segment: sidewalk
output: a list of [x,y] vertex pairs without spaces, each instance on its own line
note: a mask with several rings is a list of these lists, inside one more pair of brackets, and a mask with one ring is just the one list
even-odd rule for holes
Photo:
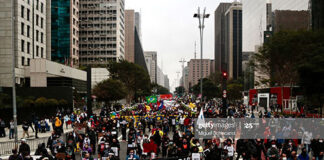
[[[11,142],[15,140],[13,139],[9,139],[9,131],[7,127],[6,130],[6,137],[0,137],[0,143],[3,142]],[[50,126],[50,131],[45,132],[47,133],[42,133],[38,132],[38,136],[39,138],[50,137],[52,133],[53,129],[52,130],[52,126]],[[35,131],[34,133],[30,127],[28,131],[29,135],[29,137],[28,139],[26,134],[24,139],[31,140],[35,139]],[[18,125],[17,127],[18,133],[18,140],[22,139],[23,135],[23,132],[22,125]],[[67,126],[70,128],[66,129],[65,123],[64,125],[64,133],[70,132],[74,130],[72,129],[71,125]]]

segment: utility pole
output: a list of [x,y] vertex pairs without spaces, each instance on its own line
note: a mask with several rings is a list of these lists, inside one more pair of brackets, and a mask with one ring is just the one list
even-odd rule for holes
[[15,39],[14,41],[15,35],[15,2],[16,1],[12,0],[12,90],[13,108],[13,115],[14,123],[15,141],[15,148],[18,149],[18,140],[17,123],[17,116],[16,99],[16,91],[15,84],[16,86],[15,71],[15,65],[16,67],[15,58]]
[[201,54],[200,65],[200,74],[201,72],[200,79],[200,88],[201,100],[202,103],[203,99],[203,59],[202,61],[203,57],[203,32],[205,27],[204,24],[205,18],[209,18],[210,14],[206,14],[206,8],[204,8],[204,10],[202,14],[200,12],[200,7],[198,7],[198,13],[194,14],[193,18],[198,18],[199,23],[200,39]]

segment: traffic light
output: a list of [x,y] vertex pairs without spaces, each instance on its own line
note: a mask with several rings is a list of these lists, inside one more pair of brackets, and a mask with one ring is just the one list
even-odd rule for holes
[[228,74],[227,76],[227,72],[225,71],[223,71],[222,74],[223,79],[225,79],[226,81]]

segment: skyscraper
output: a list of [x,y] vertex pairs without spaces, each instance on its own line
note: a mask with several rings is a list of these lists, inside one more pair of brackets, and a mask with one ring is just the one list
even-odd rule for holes
[[312,19],[312,26],[313,30],[317,30],[322,29],[324,28],[324,1],[322,0],[311,0]]
[[227,63],[227,67],[226,71],[228,72],[229,78],[237,79],[242,76],[242,4],[237,2],[233,2],[232,4],[225,13],[225,56]]
[[113,1],[107,0],[94,0],[90,1],[80,1],[80,65],[91,65],[106,64],[110,61],[119,61],[125,59],[125,27],[124,4],[124,0],[117,0]]
[[136,13],[135,14],[134,10],[125,10],[125,58],[127,61],[135,63],[141,66],[146,70],[147,70],[146,61],[145,63],[144,52],[142,46],[142,45],[138,31],[139,30],[136,25],[137,21],[135,17]]
[[145,51],[144,53],[146,65],[147,66],[150,77],[152,83],[157,83],[157,67],[158,69],[157,64],[157,52],[155,51]]
[[52,47],[51,60],[57,62],[75,67],[79,67],[79,0],[51,0],[51,21],[52,19],[51,28],[51,45]]
[[215,67],[215,71],[220,72],[223,70],[227,69],[226,64],[227,64],[225,60],[225,13],[227,10],[231,5],[231,3],[220,3],[215,12]]
[[[13,65],[12,60],[13,52],[14,50],[15,62],[15,71],[16,83],[22,85],[26,84],[28,73],[24,72],[26,67],[27,69],[30,64],[31,59],[41,58],[46,59],[46,24],[46,12],[47,14],[46,5],[47,5],[46,0],[26,0],[24,1],[20,0],[14,1],[14,7],[12,7],[12,1],[7,0],[3,1],[0,1],[0,15],[2,15],[0,18],[0,30],[3,32],[0,32],[0,86],[7,87],[12,87],[12,69]],[[12,19],[12,13],[13,8],[15,12],[14,26],[13,27],[11,21]],[[12,37],[15,42],[15,46],[12,46]],[[11,36],[14,31],[14,37]]]

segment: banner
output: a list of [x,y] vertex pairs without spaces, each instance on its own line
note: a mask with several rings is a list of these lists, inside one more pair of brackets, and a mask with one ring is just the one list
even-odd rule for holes
[[157,103],[157,97],[155,96],[148,96],[150,97],[146,97],[147,103]]
[[173,98],[173,95],[171,94],[161,94],[160,97],[161,100],[168,100]]

